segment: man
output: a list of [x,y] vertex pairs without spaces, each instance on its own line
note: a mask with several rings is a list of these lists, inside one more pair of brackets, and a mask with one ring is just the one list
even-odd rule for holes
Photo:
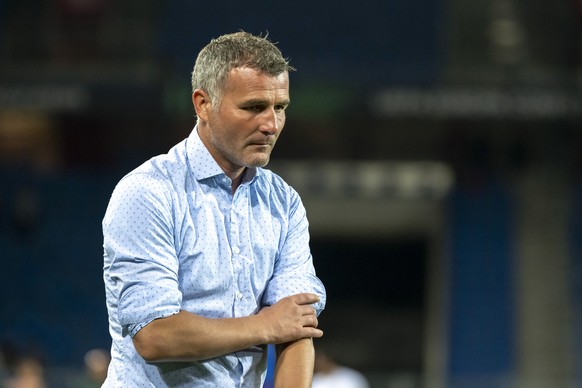
[[346,366],[340,365],[320,344],[315,353],[315,361],[312,388],[369,388],[368,382],[365,376],[357,370]]
[[307,387],[311,385],[314,358],[313,339],[323,335],[316,318],[325,306],[325,289],[315,274],[309,247],[308,222],[299,195],[279,177],[264,168],[285,123],[285,110],[289,104],[289,71],[293,70],[275,45],[266,38],[239,32],[214,39],[199,53],[192,75],[192,101],[198,118],[196,126],[188,138],[175,146],[166,154],[153,158],[123,178],[115,188],[103,221],[104,245],[104,274],[112,344],[112,357],[105,387],[260,387],[264,381],[267,361],[267,344],[276,344],[275,386],[280,387]]

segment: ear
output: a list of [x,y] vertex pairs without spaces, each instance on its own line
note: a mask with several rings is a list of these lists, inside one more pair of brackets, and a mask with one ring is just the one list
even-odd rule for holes
[[208,112],[211,107],[211,102],[210,98],[206,92],[200,89],[196,89],[192,95],[192,100],[193,104],[196,114],[200,120],[204,121],[208,121]]

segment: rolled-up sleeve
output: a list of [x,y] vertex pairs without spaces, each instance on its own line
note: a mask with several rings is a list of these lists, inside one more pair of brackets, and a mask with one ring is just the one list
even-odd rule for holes
[[148,323],[155,319],[178,313],[182,302],[182,295],[178,287],[178,261],[174,245],[171,197],[164,185],[149,174],[135,174],[126,177],[118,185],[113,193],[103,221],[105,264],[104,276],[109,291],[117,302],[117,320],[127,333],[133,336]]
[[297,193],[291,189],[291,196],[288,229],[287,233],[282,243],[275,265],[274,273],[267,285],[263,300],[264,305],[271,305],[283,298],[298,293],[314,293],[320,297],[320,301],[313,305],[319,315],[323,310],[326,303],[326,292],[323,284],[316,275],[309,244],[309,237],[308,222],[305,209]]

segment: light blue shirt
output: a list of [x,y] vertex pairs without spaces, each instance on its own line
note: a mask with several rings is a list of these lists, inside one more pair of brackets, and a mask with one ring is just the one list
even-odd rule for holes
[[319,315],[325,304],[325,288],[315,274],[309,246],[308,223],[304,207],[296,191],[270,170],[259,168],[247,168],[241,184],[232,196],[230,181],[202,143],[195,128],[189,137],[175,146],[166,154],[154,157],[124,177],[114,190],[103,221],[104,245],[104,277],[112,347],[112,360],[104,387],[261,387],[265,377],[267,361],[266,345],[199,362],[170,362],[146,363],[135,350],[132,337],[153,319],[170,316],[184,310],[209,318],[238,317],[249,316],[289,295],[305,292],[317,293],[322,300],[314,305]]

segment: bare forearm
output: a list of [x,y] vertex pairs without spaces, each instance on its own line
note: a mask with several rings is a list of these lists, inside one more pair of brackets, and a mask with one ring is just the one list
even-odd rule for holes
[[314,350],[313,343],[311,338],[304,338],[288,343],[277,345],[277,358],[275,370],[275,388],[285,388],[289,387],[296,388],[304,388],[311,387],[313,374],[314,358]]
[[155,320],[139,331],[133,340],[137,350],[143,358],[149,361],[192,360],[202,360],[226,354],[260,344],[266,343],[267,339],[258,321],[256,316],[240,318],[210,319],[183,311],[171,317]]
[[184,311],[172,316],[156,319],[141,329],[132,339],[137,351],[146,361],[163,361],[176,360],[180,361],[201,360],[216,357],[261,344],[279,344],[291,342],[303,338],[317,338],[322,336],[323,332],[317,328],[317,321],[315,309],[311,305],[319,300],[318,296],[313,294],[297,294],[282,299],[274,305],[265,307],[257,314],[246,317],[217,319],[207,318]]

